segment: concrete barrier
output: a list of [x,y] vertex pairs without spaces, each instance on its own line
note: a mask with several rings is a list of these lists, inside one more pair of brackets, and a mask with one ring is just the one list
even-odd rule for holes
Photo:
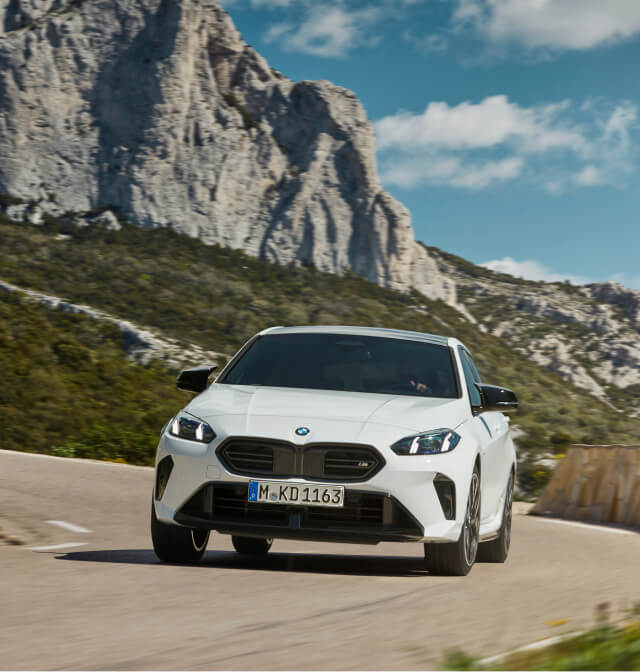
[[614,523],[640,527],[640,446],[607,445],[603,446],[573,445],[558,467],[533,508],[531,514],[546,515],[575,520]]

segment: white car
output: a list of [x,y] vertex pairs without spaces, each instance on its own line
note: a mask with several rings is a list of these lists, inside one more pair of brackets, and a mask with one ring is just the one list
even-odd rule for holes
[[269,550],[274,538],[375,544],[382,541],[423,542],[426,566],[432,573],[466,575],[476,560],[504,562],[509,551],[516,455],[504,411],[514,410],[519,403],[511,390],[483,384],[469,352],[457,339],[427,334],[376,328],[327,326],[323,327],[273,327],[254,336],[231,360],[211,385],[207,383],[214,366],[183,371],[177,379],[178,387],[200,393],[164,427],[158,448],[151,520],[152,543],[159,559],[170,562],[196,562],[202,556],[212,530],[231,535],[234,547],[239,553],[262,554]]

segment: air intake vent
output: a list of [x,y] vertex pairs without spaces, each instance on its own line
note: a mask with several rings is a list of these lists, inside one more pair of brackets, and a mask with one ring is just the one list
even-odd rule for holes
[[269,523],[286,525],[288,518],[288,511],[285,507],[268,504],[248,503],[247,487],[245,484],[239,485],[227,485],[221,484],[213,486],[213,507],[215,519],[244,522],[249,523],[253,521],[259,522],[264,524]]
[[344,506],[334,508],[317,506],[259,503],[248,501],[248,483],[211,482],[198,489],[175,515],[175,521],[188,527],[207,527],[226,533],[242,535],[251,534],[267,537],[277,537],[297,539],[344,541],[416,541],[424,536],[424,529],[396,500],[379,492],[367,492],[345,488]]
[[310,526],[354,525],[365,526],[369,525],[378,526],[383,526],[383,518],[384,496],[373,494],[348,493],[346,499],[344,507],[334,509],[318,507],[310,507],[306,513],[306,520]]
[[156,474],[155,497],[158,501],[162,499],[168,483],[174,464],[173,460],[171,456],[166,456],[157,464]]
[[456,511],[456,502],[455,485],[453,481],[447,477],[439,473],[434,477],[434,486],[442,508],[445,519],[450,520],[455,519]]

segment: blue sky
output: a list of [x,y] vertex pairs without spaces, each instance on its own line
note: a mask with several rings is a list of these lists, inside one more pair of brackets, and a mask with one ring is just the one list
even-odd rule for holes
[[247,42],[266,57],[270,65],[292,79],[326,79],[355,91],[376,129],[379,172],[383,185],[410,209],[417,239],[474,261],[533,279],[570,279],[575,282],[614,280],[640,290],[640,0],[320,0],[228,0],[223,3]]

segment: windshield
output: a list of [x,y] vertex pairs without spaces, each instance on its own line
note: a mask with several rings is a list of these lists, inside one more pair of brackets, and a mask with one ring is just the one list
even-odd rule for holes
[[451,354],[447,346],[415,341],[381,337],[335,334],[300,333],[294,334],[266,335],[256,340],[219,383],[228,384],[353,391],[384,394],[455,398],[458,392]]

